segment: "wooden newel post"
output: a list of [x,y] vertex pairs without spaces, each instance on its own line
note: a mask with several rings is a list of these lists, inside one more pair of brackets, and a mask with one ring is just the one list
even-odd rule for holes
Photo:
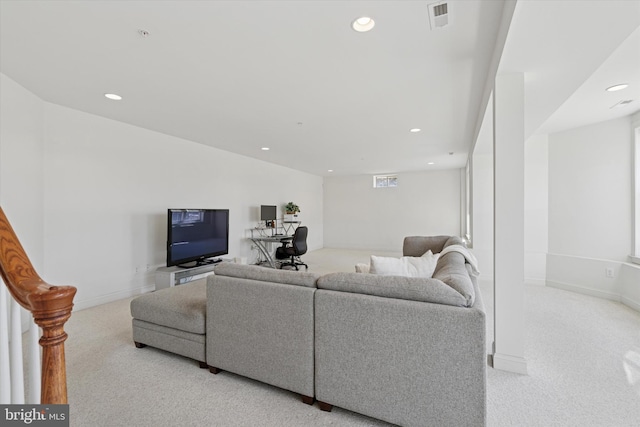
[[37,293],[30,295],[29,300],[31,305],[35,323],[42,329],[43,333],[39,341],[42,348],[41,403],[45,404],[67,404],[66,371],[64,344],[68,334],[64,331],[64,325],[70,317],[73,304],[72,302],[77,288],[65,286],[61,287],[52,286]]
[[41,386],[41,404],[67,404],[66,370],[64,350],[64,341],[68,338],[64,330],[64,325],[71,315],[76,288],[71,286],[53,286],[43,281],[36,272],[1,207],[0,210],[0,275],[5,283],[10,294],[21,306],[32,313],[35,323],[43,329],[43,334],[39,342],[43,350],[42,359]]

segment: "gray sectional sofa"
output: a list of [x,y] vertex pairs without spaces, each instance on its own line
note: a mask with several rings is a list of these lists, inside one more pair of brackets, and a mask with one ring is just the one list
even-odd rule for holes
[[[358,273],[333,273],[321,276],[311,273],[266,269],[262,267],[222,263],[207,280],[205,308],[198,308],[205,316],[206,340],[196,348],[204,351],[206,362],[213,373],[225,370],[301,394],[303,401],[310,404],[316,399],[321,410],[330,410],[334,405],[399,425],[414,426],[484,426],[486,422],[486,379],[485,312],[471,267],[462,254],[450,251],[439,258],[432,278],[400,277]],[[202,352],[193,352],[198,358],[174,350],[176,345],[162,344],[162,333],[170,343],[184,336],[166,323],[158,331],[149,326],[160,319],[143,318],[150,310],[135,300],[131,302],[135,345],[147,344],[200,360]],[[447,236],[425,237],[405,237],[403,252],[405,256],[420,256],[428,250],[439,252],[451,245],[462,245],[460,238]],[[175,329],[185,327],[180,323],[175,323]],[[201,325],[200,320],[194,317],[194,324]],[[154,342],[144,342],[148,335]]]
[[[467,263],[461,253],[451,252],[440,258],[432,279],[382,276],[354,273],[334,273],[323,276],[318,280],[315,298],[315,350],[316,358],[315,397],[320,402],[337,406],[396,424],[410,426],[484,426],[486,421],[486,378],[485,313],[475,278],[469,274]],[[420,256],[428,250],[440,253],[445,246],[462,243],[460,238],[436,237],[411,237],[404,239],[404,256]]]
[[302,396],[303,401],[309,404],[313,403],[314,391],[314,297],[318,275],[310,273],[270,269],[263,267],[229,263],[219,265],[207,281],[206,325],[206,357],[213,373],[223,370],[231,372],[298,393]]
[[206,286],[202,283],[190,283],[149,293],[133,299],[130,304],[132,318],[133,339],[136,347],[141,348],[147,345],[197,360],[202,368],[207,368],[205,343],[206,313]]

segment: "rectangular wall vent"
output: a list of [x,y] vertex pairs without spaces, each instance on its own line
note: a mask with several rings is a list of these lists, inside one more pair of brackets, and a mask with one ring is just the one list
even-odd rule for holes
[[450,21],[449,7],[447,2],[439,2],[428,5],[429,14],[431,29],[441,28],[449,25]]

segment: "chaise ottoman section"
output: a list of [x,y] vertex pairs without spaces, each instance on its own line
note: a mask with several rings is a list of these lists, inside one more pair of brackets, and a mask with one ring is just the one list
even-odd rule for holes
[[184,356],[199,361],[202,368],[206,368],[206,285],[203,280],[142,295],[132,300],[130,306],[132,318],[133,338],[135,345],[140,348],[146,345]]

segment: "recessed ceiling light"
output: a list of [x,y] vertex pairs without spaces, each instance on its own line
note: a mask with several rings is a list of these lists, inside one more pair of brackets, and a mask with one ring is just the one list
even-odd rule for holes
[[434,165],[436,163],[432,162],[429,162],[426,164],[430,165]]
[[617,91],[624,89],[628,87],[628,84],[617,84],[606,89],[606,91],[612,92]]
[[121,100],[122,98],[122,97],[116,94],[108,93],[103,95],[105,96],[105,97],[112,100]]
[[354,30],[358,32],[365,32],[369,31],[374,27],[375,23],[375,22],[372,18],[368,17],[361,17],[353,21],[351,25]]
[[328,172],[331,172],[329,173],[333,172],[333,169],[329,169]]
[[262,147],[261,150],[265,151],[269,151],[271,149],[268,147]]
[[419,128],[413,128],[409,130],[411,131],[409,132],[416,133],[421,131],[421,129]]

